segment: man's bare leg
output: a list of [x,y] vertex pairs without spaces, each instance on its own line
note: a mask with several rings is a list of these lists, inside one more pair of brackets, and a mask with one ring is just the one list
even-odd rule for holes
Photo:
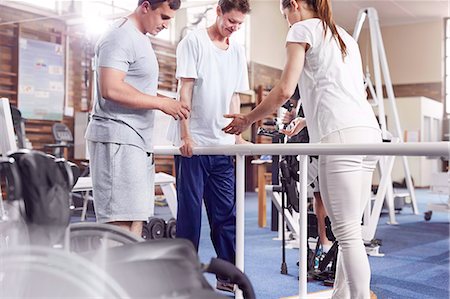
[[117,221],[113,222],[109,222],[108,224],[116,225],[137,235],[140,237],[142,236],[143,221]]
[[143,222],[144,221],[132,221],[131,224],[130,231],[135,234],[139,236],[140,237],[142,236]]

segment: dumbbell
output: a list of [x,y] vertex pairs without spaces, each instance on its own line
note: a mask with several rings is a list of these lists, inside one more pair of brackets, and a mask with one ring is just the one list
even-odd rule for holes
[[172,218],[168,220],[166,224],[166,232],[165,237],[168,238],[175,239],[176,237],[176,220],[173,218]]
[[142,235],[142,239],[143,238],[147,240],[152,239],[160,239],[164,238],[165,233],[166,229],[166,224],[164,220],[160,218],[154,217],[150,217],[147,223],[143,225]]

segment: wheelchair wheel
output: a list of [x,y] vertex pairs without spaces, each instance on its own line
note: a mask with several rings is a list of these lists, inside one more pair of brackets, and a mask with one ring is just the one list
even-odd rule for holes
[[145,240],[132,233],[114,225],[95,223],[74,223],[69,226],[68,242],[68,246],[72,252],[77,252],[77,253],[95,250],[102,248],[113,247],[131,243],[141,242]]
[[32,246],[18,247],[0,251],[0,263],[2,266],[1,272],[3,277],[0,282],[1,298],[65,298],[69,293],[71,298],[129,298],[129,295],[123,289],[111,276],[101,269],[88,261],[74,254],[61,250]]

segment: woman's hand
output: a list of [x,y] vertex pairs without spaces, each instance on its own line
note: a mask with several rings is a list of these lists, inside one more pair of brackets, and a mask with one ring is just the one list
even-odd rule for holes
[[299,133],[306,125],[306,123],[305,118],[297,117],[291,122],[287,129],[281,129],[280,132],[288,136],[289,137],[291,137]]
[[295,119],[296,115],[296,111],[297,110],[293,109],[290,111],[286,111],[283,117],[282,122],[284,124],[288,124]]
[[238,135],[240,134],[248,128],[251,124],[246,115],[240,114],[227,114],[223,116],[226,118],[231,118],[233,119],[231,123],[222,129],[225,133]]

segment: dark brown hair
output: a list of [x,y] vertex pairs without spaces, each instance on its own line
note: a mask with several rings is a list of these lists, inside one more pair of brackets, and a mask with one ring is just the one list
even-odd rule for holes
[[[338,32],[334,21],[332,16],[332,12],[330,2],[330,0],[294,0],[298,2],[300,1],[304,1],[318,16],[321,20],[323,25],[324,31],[324,37],[328,28],[330,29],[333,37],[338,41],[343,59],[347,54],[347,48],[344,42]],[[282,5],[281,3],[283,9],[290,8],[291,4],[291,0],[282,0]]]
[[142,5],[142,3],[147,2],[145,1],[149,2],[151,9],[154,10],[158,8],[162,3],[167,2],[168,2],[169,6],[172,10],[176,10],[180,8],[181,2],[181,0],[139,0],[138,2],[138,6]]
[[221,7],[222,13],[226,13],[234,9],[244,14],[246,14],[250,13],[250,8],[249,1],[247,0],[219,0],[217,5]]

